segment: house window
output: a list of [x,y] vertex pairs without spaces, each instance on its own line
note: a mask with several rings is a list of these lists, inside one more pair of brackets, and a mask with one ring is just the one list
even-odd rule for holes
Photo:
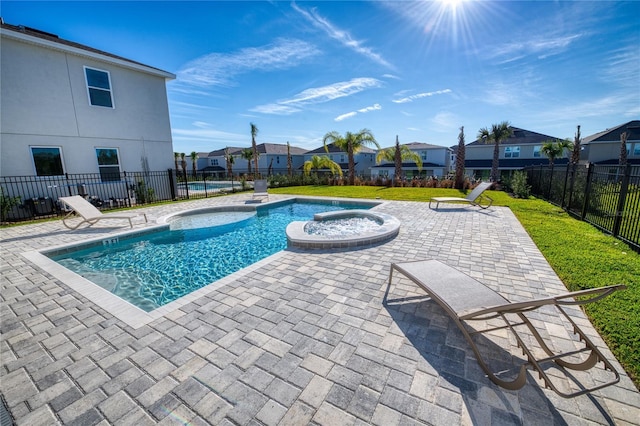
[[118,151],[116,148],[97,148],[96,151],[100,176],[102,181],[120,181],[120,169]]
[[85,73],[90,105],[113,108],[113,104],[109,72],[85,67]]
[[629,156],[631,155],[632,144],[630,143],[626,143],[626,155]]
[[640,143],[635,143],[634,146],[633,155],[636,156],[640,156]]
[[519,157],[520,153],[520,147],[518,146],[507,146],[509,147],[505,147],[505,158],[515,158]]
[[212,159],[211,161],[211,165],[213,166],[217,166],[219,164],[218,159]]
[[538,158],[541,156],[541,146],[534,146],[533,157]]
[[35,170],[37,176],[57,176],[64,175],[64,172],[62,156],[62,151],[60,147],[41,147],[35,146],[31,148],[31,152]]

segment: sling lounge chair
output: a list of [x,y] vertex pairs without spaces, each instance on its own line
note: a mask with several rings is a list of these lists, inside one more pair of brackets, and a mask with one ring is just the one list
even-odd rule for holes
[[[484,191],[488,189],[492,184],[491,182],[480,182],[465,198],[459,197],[432,197],[429,202],[429,208],[431,208],[431,203],[436,201],[436,209],[438,209],[440,202],[463,202],[468,203],[474,206],[477,206],[483,209],[490,207],[493,201],[489,196],[483,195]],[[483,199],[487,199],[489,201],[487,205],[483,205],[479,202]]]
[[255,180],[254,183],[254,191],[252,199],[255,200],[257,199],[261,201],[266,198],[268,199],[267,180],[265,179],[261,179],[259,180]]
[[[142,215],[147,223],[147,217],[145,213],[122,213],[105,215],[93,205],[79,195],[74,196],[66,197],[61,197],[58,199],[71,209],[71,210],[63,219],[64,226],[72,230],[76,229],[83,224],[86,223],[91,226],[104,219],[124,219],[128,220],[131,228],[133,228],[132,218]],[[67,221],[74,213],[82,217],[82,221],[75,225],[68,224]]]
[[[617,383],[620,377],[617,371],[564,310],[561,305],[580,305],[597,301],[617,290],[627,288],[623,285],[616,285],[567,293],[561,295],[513,303],[475,279],[437,260],[417,261],[391,264],[387,294],[390,288],[394,269],[419,286],[448,314],[458,327],[470,345],[480,366],[492,382],[507,389],[517,390],[526,384],[526,369],[530,368],[536,371],[546,386],[565,398],[575,397]],[[521,366],[516,378],[511,381],[499,378],[489,367],[483,358],[481,352],[472,339],[472,334],[481,334],[501,329],[506,329],[512,332],[527,361]],[[580,349],[554,354],[525,314],[544,306],[554,306],[572,324],[573,330],[585,346]],[[600,362],[608,372],[600,382],[600,375],[594,386],[587,388],[565,370],[563,371],[568,379],[578,386],[579,390],[574,392],[565,392],[566,383],[561,390],[552,380],[543,367],[552,363],[561,370],[565,369],[581,371],[589,370]],[[534,339],[524,338],[515,328],[520,326],[526,326],[541,348],[547,354],[545,358],[537,359],[525,343]],[[468,321],[481,321],[500,318],[505,325],[478,330],[472,329]],[[574,300],[578,296],[591,296],[585,300]],[[607,383],[607,376],[614,376]],[[554,381],[558,381],[554,369]],[[542,352],[535,347],[536,354]],[[571,390],[575,390],[575,386],[571,386]],[[571,363],[565,359],[571,358]]]

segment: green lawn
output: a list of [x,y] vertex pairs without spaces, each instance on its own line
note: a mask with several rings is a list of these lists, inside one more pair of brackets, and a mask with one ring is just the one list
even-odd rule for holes
[[[494,199],[494,206],[507,206],[512,210],[554,270],[570,291],[621,283],[629,287],[599,302],[584,306],[586,313],[634,382],[640,389],[640,255],[623,242],[603,233],[587,223],[574,219],[560,208],[538,199],[515,199],[501,191],[488,191],[487,195]],[[372,187],[368,186],[303,186],[303,187],[269,188],[271,193],[317,196],[330,196],[373,199],[419,201],[425,202],[434,196],[465,196],[460,191],[449,189]]]

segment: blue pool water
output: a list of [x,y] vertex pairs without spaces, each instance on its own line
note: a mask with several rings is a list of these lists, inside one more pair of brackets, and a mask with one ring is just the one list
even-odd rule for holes
[[49,255],[52,259],[89,280],[148,312],[194,291],[286,248],[287,244],[285,229],[290,222],[312,220],[314,214],[322,212],[371,207],[360,204],[327,204],[299,202],[265,208],[258,208],[257,213],[243,217],[238,221],[228,224],[193,228],[190,224],[206,224],[207,220],[197,217],[183,216],[187,225],[124,239],[112,244],[83,249],[58,255]]
[[[206,190],[210,191],[215,190],[226,188],[231,188],[232,186],[230,182],[190,182],[186,185],[188,185],[189,190],[202,191]],[[237,188],[241,187],[239,183],[235,182],[234,185]]]

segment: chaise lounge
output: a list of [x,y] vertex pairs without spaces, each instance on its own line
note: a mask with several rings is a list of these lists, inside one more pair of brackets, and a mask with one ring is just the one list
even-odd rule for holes
[[[104,214],[81,196],[75,195],[76,196],[65,197],[61,197],[58,199],[71,209],[71,210],[63,219],[64,226],[72,230],[76,229],[86,222],[89,227],[104,219],[124,219],[128,220],[131,228],[133,228],[132,219],[141,215],[144,217],[145,223],[147,222],[147,217],[145,213],[132,213]],[[75,225],[71,225],[66,222],[74,214],[82,217],[82,221]]]
[[257,199],[261,201],[266,198],[267,200],[268,198],[268,191],[267,186],[268,188],[267,180],[265,179],[254,180],[254,191],[253,195],[252,200],[256,200]]
[[[474,352],[477,362],[492,382],[507,389],[516,390],[525,385],[527,379],[526,368],[535,370],[546,386],[565,398],[575,397],[617,383],[621,377],[612,365],[583,332],[562,307],[562,305],[580,305],[597,301],[618,290],[626,288],[623,284],[566,293],[561,295],[513,303],[475,279],[437,260],[391,263],[387,295],[391,286],[393,271],[396,270],[419,286],[450,316],[462,333]],[[472,339],[472,335],[488,333],[505,328],[512,333],[527,360],[520,368],[516,378],[510,381],[497,377],[499,373],[494,373],[484,360],[481,352]],[[580,349],[557,354],[553,352],[525,314],[544,306],[554,306],[571,324],[575,334],[585,346]],[[599,377],[594,386],[586,387],[564,369],[583,371],[590,370],[601,362],[611,379]],[[577,386],[579,390],[571,392],[565,391],[565,386],[559,386],[556,370],[549,375],[543,365],[559,367],[569,380]],[[500,319],[505,325],[476,330],[471,328],[468,321],[483,321],[493,319]],[[533,340],[518,333],[517,326],[525,326],[538,343],[539,347],[532,351],[525,342]],[[546,353],[546,358],[536,358],[534,352],[540,353],[540,349]],[[587,299],[575,300],[575,297],[591,296]],[[572,362],[567,361],[570,357]]]
[[[432,197],[429,202],[429,208],[431,208],[431,203],[436,201],[436,210],[437,210],[441,202],[450,202],[457,203],[461,202],[470,204],[485,209],[491,206],[493,199],[483,194],[492,184],[491,182],[480,182],[465,198],[459,197]],[[480,200],[487,199],[489,202],[485,205],[480,204]]]

